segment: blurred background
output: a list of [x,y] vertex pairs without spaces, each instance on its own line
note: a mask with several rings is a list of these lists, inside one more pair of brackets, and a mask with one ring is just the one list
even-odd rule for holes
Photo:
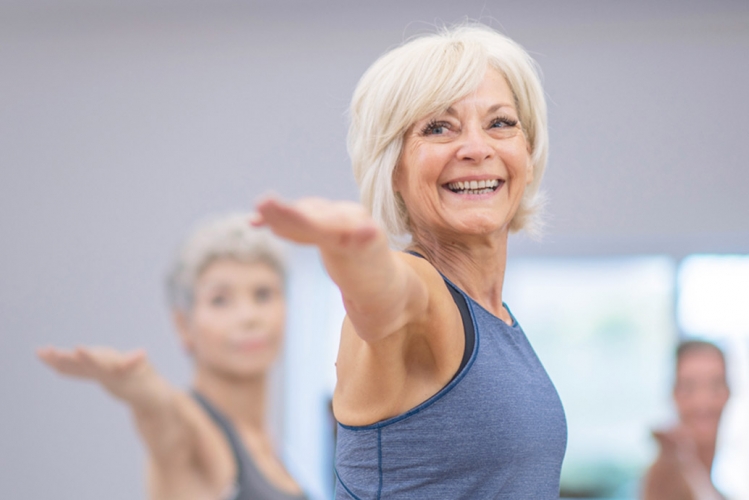
[[[93,386],[59,379],[34,358],[36,346],[98,344],[126,349],[145,347],[159,370],[176,385],[188,386],[189,363],[172,331],[163,291],[164,271],[174,250],[194,221],[208,214],[251,209],[257,196],[272,190],[289,199],[310,195],[341,199],[358,198],[345,147],[347,103],[360,75],[381,53],[431,26],[470,18],[484,21],[520,42],[541,64],[549,104],[551,157],[543,185],[549,197],[546,235],[539,241],[513,237],[505,296],[558,387],[569,420],[569,444],[563,472],[564,497],[634,499],[642,472],[656,454],[648,430],[674,420],[670,397],[674,347],[679,338],[696,336],[716,341],[727,351],[733,394],[724,421],[714,480],[732,499],[749,499],[749,132],[749,4],[744,0],[687,1],[379,1],[375,2],[172,0],[2,0],[0,7],[0,469],[0,498],[123,499],[144,498],[144,453],[126,409]],[[333,366],[342,311],[339,297],[312,250],[292,247],[288,341],[276,385],[282,389],[275,403],[281,455],[314,499],[331,498],[333,442],[329,402],[335,380]]]

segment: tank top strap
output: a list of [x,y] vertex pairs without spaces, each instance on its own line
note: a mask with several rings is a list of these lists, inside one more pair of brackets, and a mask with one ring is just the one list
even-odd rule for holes
[[306,495],[291,495],[281,491],[271,485],[258,468],[235,427],[229,419],[197,391],[193,390],[191,395],[209,415],[223,433],[230,445],[236,466],[236,477],[232,489],[227,493],[226,500],[306,500]]
[[236,466],[236,472],[235,485],[241,485],[244,478],[244,467],[246,460],[245,454],[247,453],[241,440],[232,423],[203,396],[194,389],[190,394],[209,415],[214,423],[218,426],[230,445]]
[[[465,345],[463,354],[459,368],[453,377],[453,379],[459,375],[468,363],[473,352],[475,344],[476,333],[468,303],[468,300],[464,292],[454,284],[443,274],[437,270],[445,283],[459,311],[462,322],[465,340]],[[410,250],[404,252],[422,259],[426,260],[425,256],[417,252]]]

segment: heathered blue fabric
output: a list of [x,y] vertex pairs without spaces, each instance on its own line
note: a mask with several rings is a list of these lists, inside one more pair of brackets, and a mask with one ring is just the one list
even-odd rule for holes
[[475,330],[476,340],[471,358],[461,373],[436,395],[407,413],[369,426],[355,427],[338,424],[336,459],[336,500],[458,500],[504,499],[509,500],[535,500],[558,499],[560,471],[566,447],[567,429],[563,407],[556,390],[522,330],[515,320],[511,327],[487,311],[461,291],[468,304]]

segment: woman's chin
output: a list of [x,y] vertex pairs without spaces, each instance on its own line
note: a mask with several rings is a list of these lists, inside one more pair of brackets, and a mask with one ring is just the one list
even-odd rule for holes
[[220,377],[236,381],[251,380],[261,377],[267,374],[273,366],[276,360],[276,356],[263,356],[243,357],[231,356],[231,358],[222,360],[220,362],[213,364],[213,372]]
[[273,365],[273,360],[268,362],[257,362],[240,366],[233,367],[232,371],[234,378],[251,380],[266,375],[270,370]]
[[498,218],[495,213],[479,213],[458,221],[455,225],[455,233],[467,237],[494,237],[508,234],[509,223],[509,219]]

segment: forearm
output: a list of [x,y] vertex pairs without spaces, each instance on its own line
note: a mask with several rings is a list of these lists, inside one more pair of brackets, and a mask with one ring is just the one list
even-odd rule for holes
[[152,414],[162,412],[170,403],[171,395],[174,389],[155,369],[145,358],[139,365],[134,367],[126,374],[106,373],[99,376],[98,380],[104,388],[114,396],[130,406],[134,413],[143,414]]
[[258,203],[258,213],[252,224],[268,226],[276,235],[300,244],[311,244],[319,248],[325,266],[332,279],[340,288],[349,317],[358,335],[366,341],[373,341],[393,333],[408,323],[426,302],[427,294],[415,271],[393,252],[389,248],[384,230],[377,225],[365,208],[358,204],[349,202],[334,202],[316,198],[302,199],[292,205],[270,198]]
[[188,444],[189,438],[188,426],[186,420],[185,395],[174,387],[157,372],[151,364],[145,361],[113,388],[111,383],[102,382],[107,388],[130,407],[138,429],[155,462],[171,459],[177,455],[176,451],[183,450]]
[[157,373],[142,350],[133,351],[126,353],[107,347],[80,347],[70,350],[47,347],[36,351],[41,360],[62,375],[98,382],[104,388],[113,396],[122,401],[131,408],[141,434],[154,457],[164,457],[175,448],[176,443],[188,443],[191,435],[188,419],[189,402],[187,396],[174,388]]
[[187,396],[177,390],[170,390],[159,395],[161,399],[158,403],[151,401],[146,405],[130,405],[139,432],[148,449],[154,463],[175,465],[183,460],[191,459],[192,442],[189,422],[187,417],[186,404],[184,400]]
[[178,391],[162,378],[158,376],[151,380],[143,390],[129,400],[128,403],[134,415],[140,418],[156,418],[160,419],[169,414],[175,405],[175,399],[178,395]]
[[350,249],[329,249],[324,247],[320,248],[323,262],[331,278],[340,289],[347,313],[360,337],[368,341],[377,340],[403,327],[409,319],[409,311],[413,302],[415,274],[413,270],[390,250],[384,231],[378,230],[377,234],[365,245]]
[[674,449],[661,454],[651,466],[645,478],[642,499],[647,500],[679,500],[683,499],[700,500],[723,500],[722,496],[715,488],[712,483],[709,471],[694,457],[678,456]]
[[379,309],[380,304],[386,304],[392,301],[391,297],[393,293],[398,294],[401,280],[398,275],[398,263],[387,245],[385,234],[379,231],[376,236],[364,246],[350,248],[320,247],[323,262],[331,278],[340,289],[343,297],[348,303],[363,311],[370,309]]
[[709,470],[705,468],[703,464],[694,461],[686,463],[683,467],[685,480],[689,486],[691,493],[695,500],[723,500],[724,497],[719,493],[713,484]]

